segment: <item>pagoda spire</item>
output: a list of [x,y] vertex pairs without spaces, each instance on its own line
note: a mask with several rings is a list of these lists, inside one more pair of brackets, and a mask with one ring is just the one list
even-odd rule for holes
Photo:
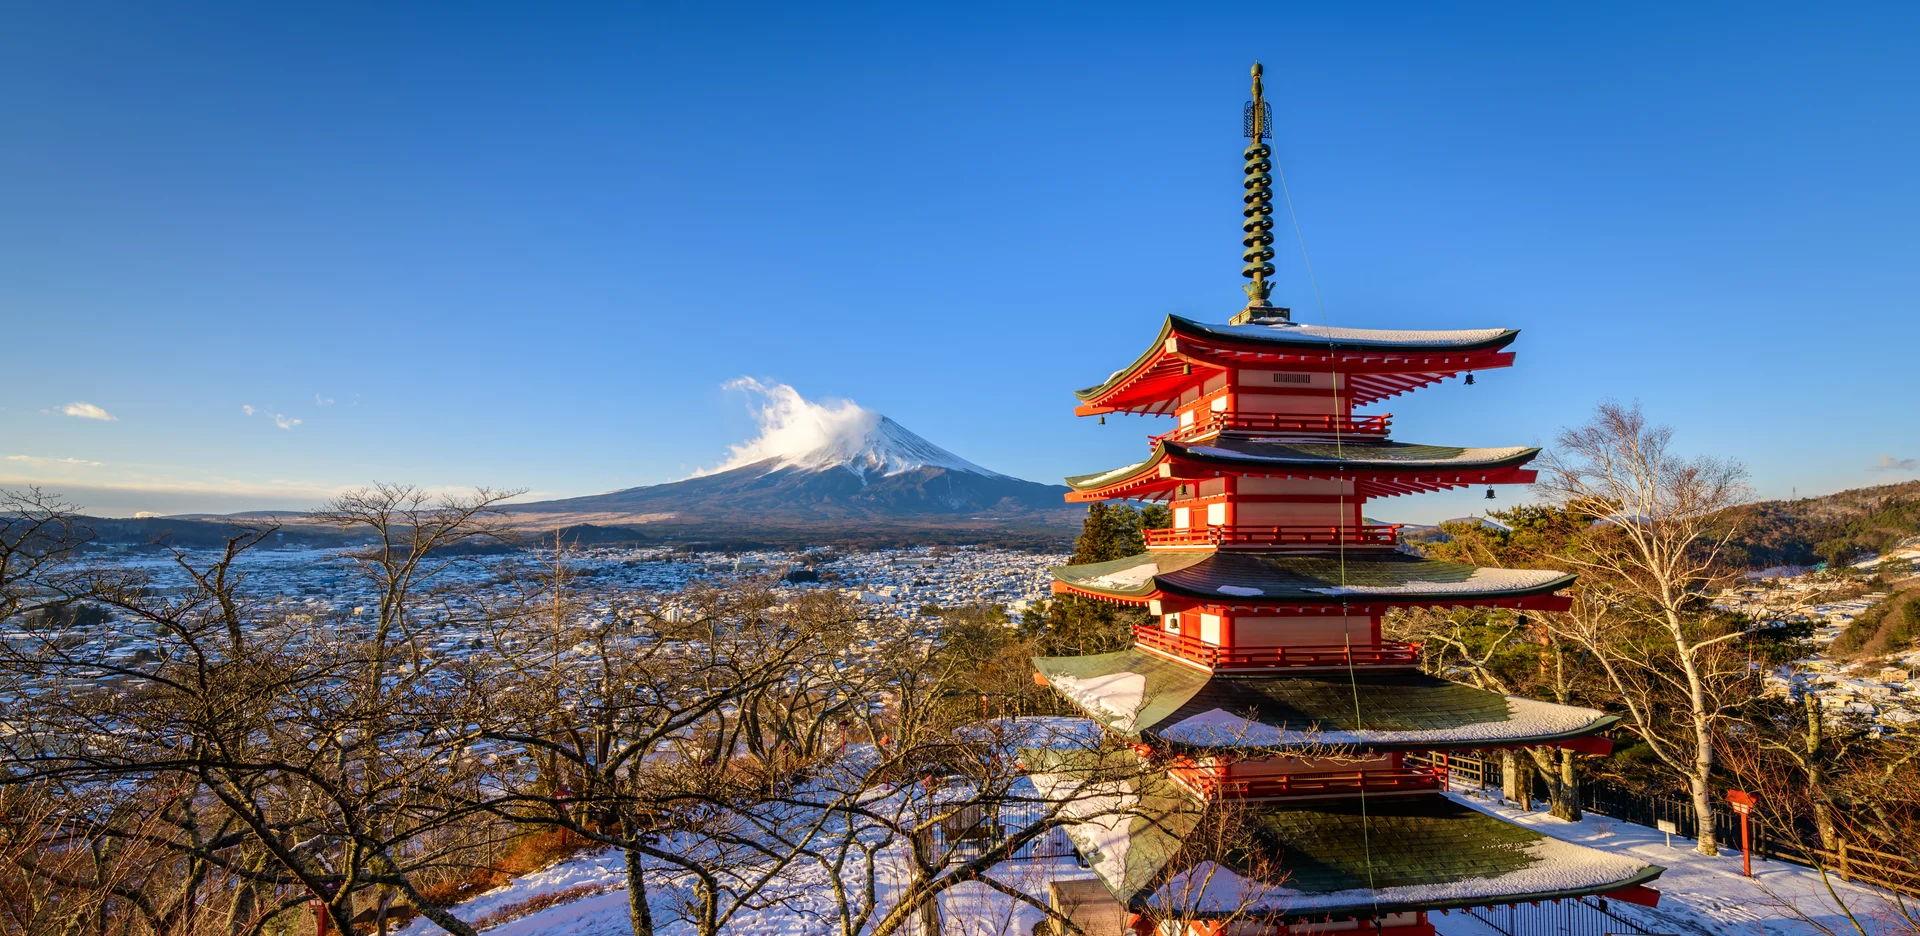
[[1253,281],[1242,287],[1248,298],[1247,310],[1270,310],[1271,277],[1275,274],[1272,226],[1271,151],[1264,141],[1271,138],[1271,107],[1264,99],[1261,65],[1257,61],[1252,67],[1252,99],[1244,107],[1244,133],[1252,141],[1243,153],[1245,159],[1243,245],[1243,276]]

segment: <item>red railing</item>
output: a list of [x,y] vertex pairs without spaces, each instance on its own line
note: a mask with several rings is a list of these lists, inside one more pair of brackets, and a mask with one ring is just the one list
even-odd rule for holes
[[1410,767],[1338,772],[1309,772],[1248,777],[1227,777],[1197,768],[1174,768],[1169,772],[1176,780],[1198,795],[1209,798],[1228,797],[1248,799],[1406,792],[1446,789],[1446,776],[1444,768],[1426,767]]
[[1190,660],[1217,670],[1310,667],[1385,666],[1407,667],[1419,665],[1420,644],[1384,641],[1377,645],[1299,645],[1279,647],[1223,647],[1209,644],[1192,637],[1168,632],[1158,626],[1143,625],[1134,627],[1136,644],[1144,648]]
[[1150,445],[1165,439],[1182,441],[1225,431],[1259,433],[1294,433],[1320,435],[1349,435],[1372,438],[1385,437],[1390,429],[1391,414],[1361,416],[1249,413],[1208,413],[1198,417],[1193,424],[1179,427],[1164,433],[1150,437]]
[[1145,543],[1148,547],[1221,546],[1272,548],[1331,546],[1397,546],[1400,524],[1347,526],[1327,525],[1248,526],[1244,525],[1151,529],[1144,531]]

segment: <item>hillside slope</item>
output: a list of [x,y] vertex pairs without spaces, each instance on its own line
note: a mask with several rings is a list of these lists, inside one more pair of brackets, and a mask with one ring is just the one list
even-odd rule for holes
[[1722,522],[1736,526],[1730,545],[1736,550],[1730,559],[1757,568],[1785,565],[1811,565],[1817,562],[1852,561],[1880,551],[1920,531],[1920,480],[1895,484],[1847,490],[1833,494],[1788,501],[1779,500],[1758,502],[1727,511]]

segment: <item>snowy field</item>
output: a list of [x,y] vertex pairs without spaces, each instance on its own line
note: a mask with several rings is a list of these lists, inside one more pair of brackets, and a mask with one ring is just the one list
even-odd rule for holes
[[[1560,839],[1641,859],[1668,868],[1652,886],[1663,894],[1658,907],[1649,909],[1614,903],[1612,909],[1652,932],[1727,936],[1822,936],[1829,931],[1854,933],[1816,870],[1790,863],[1755,857],[1752,880],[1741,876],[1741,857],[1736,847],[1712,859],[1694,852],[1695,841],[1674,835],[1671,848],[1659,831],[1593,814],[1574,824],[1550,817],[1544,812],[1522,813],[1478,796],[1455,794],[1454,798],[1489,813]],[[1832,886],[1861,918],[1884,916],[1888,899],[1878,891],[1831,879]],[[1440,931],[1451,936],[1490,936],[1491,930],[1456,913],[1448,916],[1433,915]]]
[[[1614,911],[1653,933],[1693,936],[1812,936],[1853,932],[1817,871],[1792,864],[1755,858],[1753,879],[1743,878],[1737,850],[1710,859],[1693,852],[1693,840],[1674,837],[1670,847],[1658,831],[1594,815],[1578,823],[1565,823],[1541,812],[1521,813],[1477,796],[1453,794],[1463,803],[1563,840],[1662,865],[1668,869],[1654,885],[1664,895],[1655,909],[1612,903]],[[455,909],[462,919],[473,921],[540,894],[587,886],[619,888],[623,866],[616,852],[600,852],[577,857],[483,895]],[[625,890],[613,889],[485,929],[492,936],[630,936]],[[942,897],[944,932],[953,936],[1029,936],[1041,913],[981,885],[962,885]],[[825,889],[801,876],[789,882],[793,899],[780,909],[737,920],[728,930],[745,936],[796,936],[839,932]],[[1049,881],[1091,877],[1091,873],[1068,860],[1008,862],[995,877],[1028,893],[1044,896]],[[1887,917],[1887,898],[1877,891],[1833,880],[1829,882],[1874,933],[1873,919]],[[1444,936],[1499,936],[1497,931],[1459,912],[1430,917]],[[421,920],[400,932],[405,936],[430,936],[443,931]],[[660,927],[663,933],[684,934],[691,930],[679,924]],[[659,906],[656,920],[672,912]]]

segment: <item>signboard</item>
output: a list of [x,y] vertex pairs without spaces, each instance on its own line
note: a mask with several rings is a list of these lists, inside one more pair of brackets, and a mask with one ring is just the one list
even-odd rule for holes
[[1727,795],[1728,801],[1732,809],[1741,816],[1750,815],[1758,804],[1758,798],[1752,794],[1741,790],[1730,790]]
[[1676,822],[1663,819],[1656,822],[1656,828],[1660,831],[1669,835],[1678,834],[1680,830]]

